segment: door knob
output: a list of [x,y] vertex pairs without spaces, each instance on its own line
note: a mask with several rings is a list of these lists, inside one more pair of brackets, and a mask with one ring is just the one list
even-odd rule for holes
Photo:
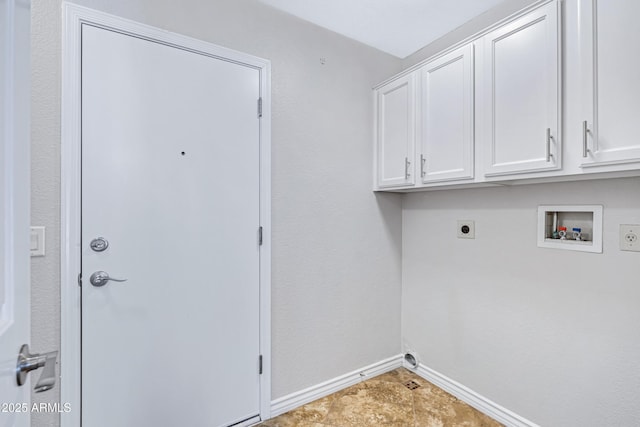
[[43,371],[38,382],[34,388],[35,392],[43,392],[49,390],[55,386],[55,367],[58,351],[41,354],[30,354],[28,345],[24,344],[21,348],[17,359],[16,376],[16,380],[19,387],[25,383],[27,375],[30,371],[43,367]]
[[93,286],[100,287],[105,285],[109,281],[120,282],[124,282],[128,279],[117,279],[110,277],[108,273],[103,271],[98,271],[93,273],[90,277],[90,282]]

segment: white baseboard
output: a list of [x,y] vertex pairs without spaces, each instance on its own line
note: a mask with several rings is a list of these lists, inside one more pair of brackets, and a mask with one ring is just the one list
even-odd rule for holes
[[420,363],[417,369],[412,369],[404,360],[404,355],[400,354],[389,358],[297,392],[279,398],[271,402],[271,417],[275,417],[298,407],[336,392],[358,383],[402,366],[406,368],[492,418],[508,427],[539,427],[538,425],[514,413],[461,384],[431,369]]
[[403,355],[400,354],[389,358],[343,375],[308,388],[282,397],[272,401],[271,406],[271,416],[274,417],[289,411],[305,404],[321,398],[363,381],[392,370],[402,366]]
[[524,418],[501,406],[461,384],[427,367],[420,363],[417,369],[413,369],[405,363],[404,367],[414,372],[423,378],[428,381],[492,418],[508,427],[539,427],[538,425]]

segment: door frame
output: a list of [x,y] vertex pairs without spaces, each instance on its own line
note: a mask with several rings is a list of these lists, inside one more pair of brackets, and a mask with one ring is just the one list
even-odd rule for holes
[[61,155],[61,345],[60,370],[61,402],[70,403],[73,410],[67,413],[61,413],[61,426],[66,427],[79,427],[81,423],[81,290],[79,284],[79,274],[81,270],[81,57],[81,27],[86,24],[95,26],[253,68],[260,72],[260,96],[262,100],[262,116],[260,122],[260,221],[263,231],[260,252],[260,336],[259,340],[260,352],[263,358],[263,372],[260,378],[260,416],[262,420],[270,419],[271,405],[271,117],[270,85],[271,68],[270,61],[205,42],[95,10],[65,2],[63,6],[62,56]]

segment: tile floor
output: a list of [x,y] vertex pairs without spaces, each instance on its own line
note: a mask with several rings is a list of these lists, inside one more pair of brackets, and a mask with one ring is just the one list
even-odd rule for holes
[[[265,427],[366,427],[371,426],[414,427],[498,427],[502,425],[476,410],[406,369],[400,368],[347,388],[260,424]],[[408,382],[413,390],[406,386]]]

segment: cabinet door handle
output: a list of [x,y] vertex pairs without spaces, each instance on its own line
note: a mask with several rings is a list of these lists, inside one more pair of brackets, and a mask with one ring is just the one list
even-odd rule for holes
[[551,133],[551,129],[547,127],[546,132],[546,162],[550,162],[553,156],[551,153],[551,142],[552,138]]
[[408,158],[409,157],[405,157],[405,180],[408,180],[410,176],[409,170],[410,162]]
[[589,130],[588,129],[588,125],[587,121],[583,121],[582,127],[583,133],[583,148],[582,157],[585,158],[588,156],[588,134]]
[[421,161],[421,176],[422,178],[426,175],[425,168],[424,169],[425,165],[426,159],[422,153],[420,157]]

